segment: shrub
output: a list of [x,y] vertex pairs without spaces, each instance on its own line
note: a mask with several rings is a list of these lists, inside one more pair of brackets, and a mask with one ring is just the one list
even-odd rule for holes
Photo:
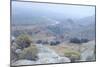
[[35,43],[40,44],[42,43],[42,40],[39,40]]
[[69,50],[67,49],[64,54],[64,56],[65,56],[71,59],[71,62],[75,62],[75,61],[80,59],[80,52],[72,50]]
[[17,43],[20,47],[21,49],[29,47],[31,45],[32,39],[28,34],[22,34],[18,36],[17,39]]
[[56,42],[52,42],[54,41],[50,42],[50,45],[57,45]]
[[56,44],[60,44],[60,41],[56,41]]
[[37,58],[38,49],[37,48],[34,44],[34,47],[33,45],[29,47],[24,49],[20,55],[19,54],[19,59],[23,59],[32,60],[36,60]]
[[60,41],[52,41],[51,40],[50,45],[56,45],[60,44]]
[[86,39],[81,39],[81,42],[84,43],[88,42],[90,40]]
[[80,44],[81,43],[80,39],[76,38],[71,38],[70,41],[72,43],[79,43]]
[[48,41],[43,41],[42,44],[49,44]]
[[71,43],[75,43],[80,44],[81,43],[85,43],[89,41],[90,40],[86,39],[81,38],[83,39],[75,38],[71,38],[70,41]]

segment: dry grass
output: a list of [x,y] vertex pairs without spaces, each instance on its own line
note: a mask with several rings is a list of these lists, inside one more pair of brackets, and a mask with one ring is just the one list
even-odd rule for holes
[[80,47],[82,47],[76,44],[68,43],[62,43],[62,44],[56,46],[52,46],[48,45],[47,47],[49,47],[49,48],[54,50],[55,52],[61,56],[67,57],[71,59],[71,61],[75,61],[80,59],[80,55],[81,55],[80,51]]
[[37,47],[34,45],[29,46],[31,47],[25,48],[24,49],[20,55],[19,54],[19,59],[25,59],[32,60],[36,58],[38,51]]
[[80,48],[80,46],[76,44],[66,43],[62,43],[59,45],[55,46],[45,45],[48,47],[51,49],[52,49],[57,53],[62,56],[64,56],[64,53],[66,53],[66,51],[70,51],[74,52],[72,51],[79,52]]

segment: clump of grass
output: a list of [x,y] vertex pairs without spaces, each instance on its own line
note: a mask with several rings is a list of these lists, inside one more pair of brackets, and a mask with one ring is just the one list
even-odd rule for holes
[[31,46],[27,48],[24,48],[24,49],[20,55],[19,54],[19,59],[23,59],[32,60],[36,60],[37,58],[38,50],[36,46],[34,45]]
[[32,40],[31,36],[30,36],[27,34],[22,34],[17,37],[17,41],[20,41],[18,42],[23,41],[31,42]]
[[78,51],[73,50],[69,49],[65,49],[64,56],[65,56],[71,59],[71,62],[75,62],[75,61],[80,59],[80,52]]
[[30,46],[32,41],[32,39],[30,35],[26,34],[21,34],[17,37],[16,41],[20,48],[23,49]]

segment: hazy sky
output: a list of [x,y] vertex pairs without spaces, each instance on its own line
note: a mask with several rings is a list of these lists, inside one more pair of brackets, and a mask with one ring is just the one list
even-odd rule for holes
[[81,18],[89,16],[91,16],[95,15],[95,7],[93,6],[87,6],[73,5],[68,5],[58,4],[54,4],[40,3],[26,2],[13,2],[12,4],[12,8],[13,12],[16,11],[17,12],[19,10],[23,10],[27,11],[31,10],[31,11],[36,9],[37,10],[41,11],[40,12],[44,11],[45,13],[46,11],[49,12],[47,13],[52,12],[64,15],[71,17],[77,18],[75,17],[77,17]]

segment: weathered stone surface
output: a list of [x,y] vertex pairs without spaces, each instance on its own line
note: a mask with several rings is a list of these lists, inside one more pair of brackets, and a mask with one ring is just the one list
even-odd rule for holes
[[37,48],[39,49],[38,58],[39,59],[35,61],[27,60],[19,60],[12,64],[16,66],[17,65],[29,65],[38,64],[42,64],[55,63],[69,62],[70,62],[70,59],[66,57],[62,57],[60,56],[52,50],[40,44],[37,44]]

